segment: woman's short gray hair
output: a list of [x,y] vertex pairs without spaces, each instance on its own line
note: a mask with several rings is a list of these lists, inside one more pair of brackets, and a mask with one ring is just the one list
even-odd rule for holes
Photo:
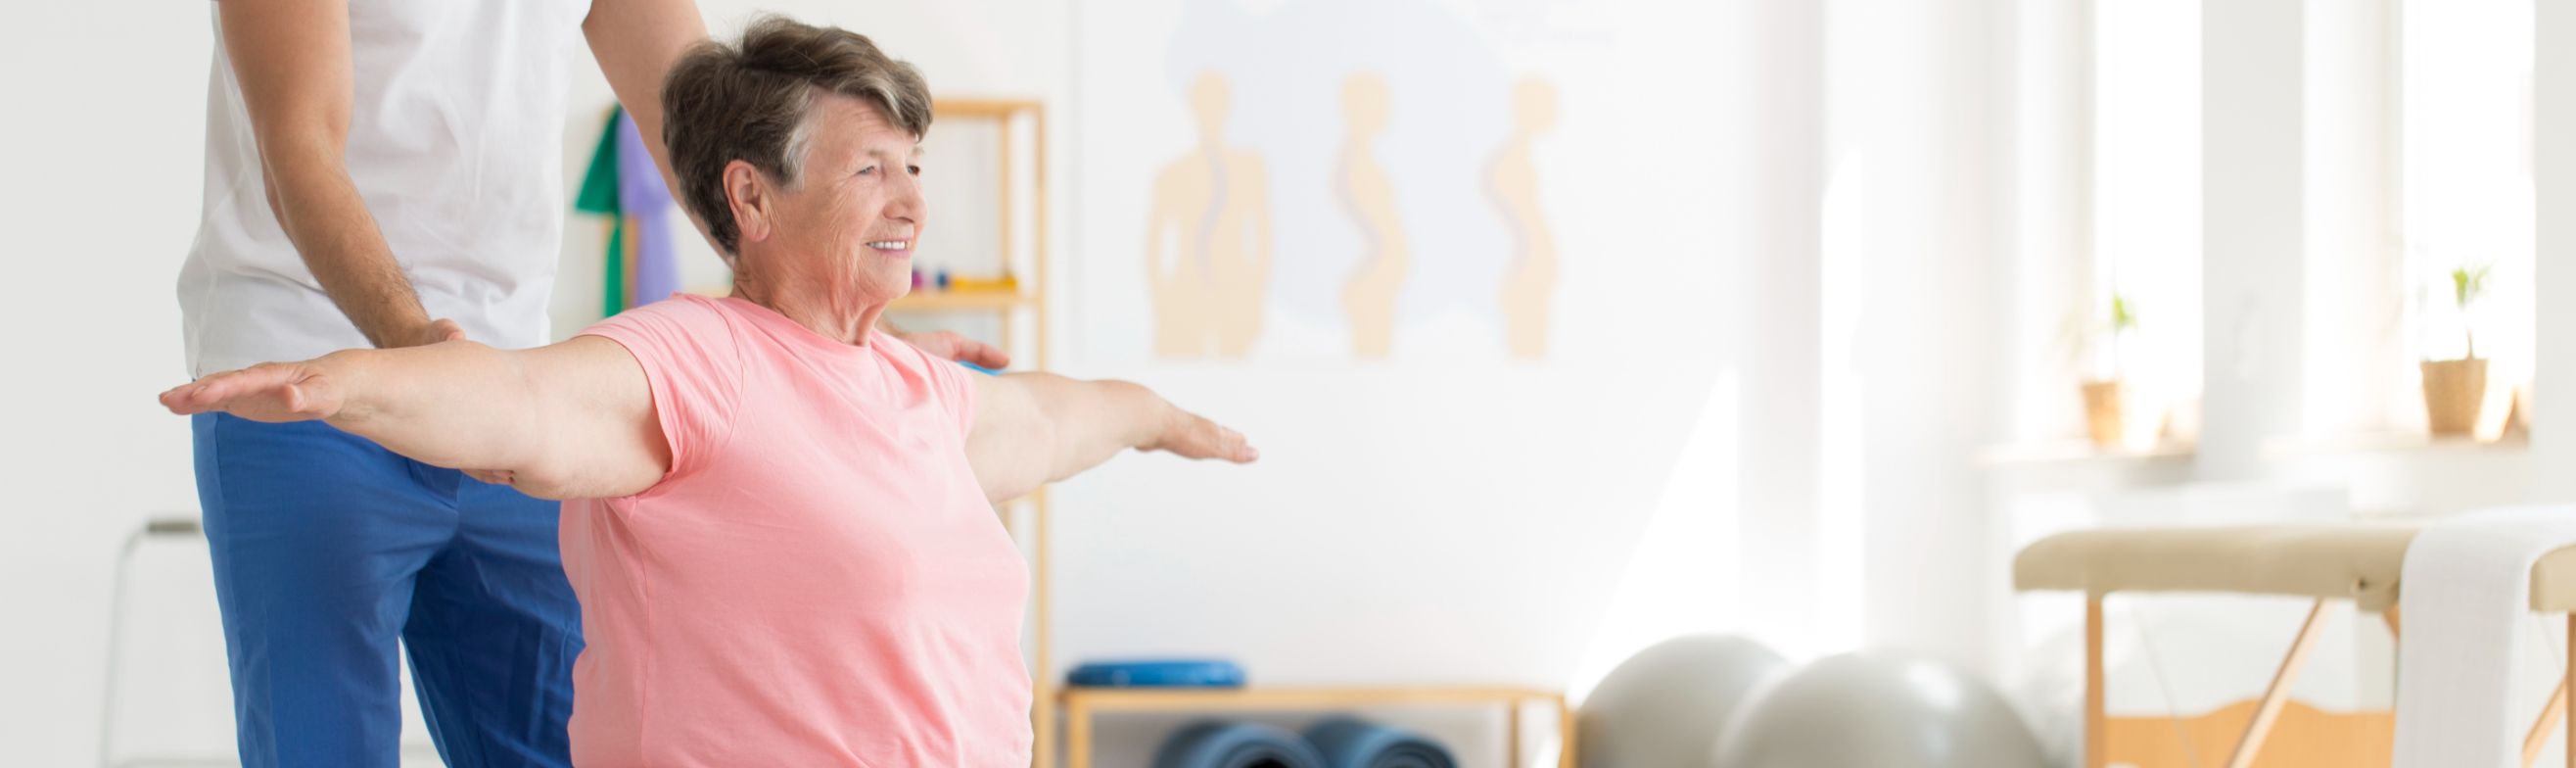
[[663,136],[684,204],[704,221],[717,245],[729,255],[737,251],[739,235],[721,179],[726,165],[741,159],[788,185],[797,184],[811,130],[810,112],[817,91],[837,93],[871,103],[892,123],[919,139],[931,124],[931,101],[924,79],[912,65],[886,55],[865,36],[839,28],[811,26],[779,16],[766,16],[749,25],[737,46],[711,41],[695,45],[674,64],[663,86]]

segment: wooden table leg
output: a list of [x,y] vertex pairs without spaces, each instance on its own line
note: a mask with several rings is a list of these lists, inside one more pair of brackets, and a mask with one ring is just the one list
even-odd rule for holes
[[1092,732],[1091,713],[1087,704],[1076,698],[1065,703],[1063,709],[1066,721],[1067,768],[1091,768]]
[[1032,708],[1033,736],[1032,768],[1055,768],[1057,759],[1057,734],[1056,709],[1054,705],[1056,691],[1044,682],[1040,682],[1034,686],[1036,690],[1034,704]]
[[2083,731],[2084,768],[2108,768],[2107,729],[2103,648],[2104,637],[2103,596],[2091,595],[2087,600],[2085,612],[2085,689]]
[[2561,719],[2567,712],[2569,688],[2566,680],[2562,679],[2556,686],[2542,712],[2528,731],[2525,739],[2520,765],[2526,768],[2535,765],[2540,754],[2557,730]]
[[[1561,746],[1558,764],[1559,768],[1577,768],[1579,755],[1578,734],[1579,730],[1575,713],[1562,694],[1554,694],[1550,699],[1558,713],[1559,740]],[[2571,626],[2576,626],[2576,620],[2571,620]]]
[[1522,760],[1522,719],[1528,702],[1516,699],[1506,704],[1505,737],[1505,765],[1509,768],[1526,768]]

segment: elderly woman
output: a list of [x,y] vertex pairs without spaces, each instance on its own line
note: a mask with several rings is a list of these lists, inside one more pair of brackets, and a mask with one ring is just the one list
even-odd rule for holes
[[174,413],[221,411],[260,421],[321,420],[430,465],[461,468],[563,504],[560,546],[589,642],[576,664],[571,740],[578,765],[732,765],[1025,766],[1030,760],[1029,682],[1018,644],[1028,574],[990,505],[1086,469],[1127,447],[1245,463],[1256,456],[1238,434],[1178,409],[1132,383],[1076,381],[1038,373],[983,377],[874,330],[881,312],[910,288],[909,258],[927,224],[916,149],[931,119],[921,76],[859,35],[771,18],[753,25],[737,48],[706,43],[675,65],[665,86],[666,138],[686,202],[736,268],[734,295],[717,300],[686,295],[624,313],[554,346],[506,352],[463,340],[406,349],[359,350],[211,375],[161,395]]

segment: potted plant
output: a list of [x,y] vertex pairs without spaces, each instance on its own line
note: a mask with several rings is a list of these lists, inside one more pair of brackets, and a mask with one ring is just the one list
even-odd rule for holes
[[2472,307],[2485,290],[2489,266],[2455,268],[2450,274],[2455,304],[2460,313],[2465,345],[2463,355],[2460,359],[2422,361],[2420,365],[2429,429],[2434,436],[2462,436],[2472,434],[2478,422],[2486,395],[2487,361],[2476,354],[2473,325],[2468,318]]
[[2133,308],[2123,295],[2114,292],[2110,298],[2109,313],[2105,323],[2086,336],[2100,335],[2106,339],[2110,360],[2108,378],[2087,378],[2080,383],[2086,414],[2087,433],[2097,448],[2118,448],[2126,443],[2126,413],[2128,389],[2124,379],[2120,349],[2122,336],[2136,329],[2138,321]]

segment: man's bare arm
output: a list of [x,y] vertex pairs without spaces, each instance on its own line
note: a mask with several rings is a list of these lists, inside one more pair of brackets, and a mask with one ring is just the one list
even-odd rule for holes
[[[635,123],[642,140],[675,200],[682,194],[671,165],[663,134],[662,88],[673,63],[692,46],[709,40],[706,28],[694,0],[596,0],[582,26],[587,43],[618,100]],[[685,205],[680,206],[703,237],[708,237],[706,225]]]
[[330,0],[228,0],[218,4],[221,34],[257,140],[268,204],[306,265],[332,301],[376,347],[396,347],[427,344],[463,336],[453,323],[429,318],[348,172],[343,159],[353,94],[347,3]]

